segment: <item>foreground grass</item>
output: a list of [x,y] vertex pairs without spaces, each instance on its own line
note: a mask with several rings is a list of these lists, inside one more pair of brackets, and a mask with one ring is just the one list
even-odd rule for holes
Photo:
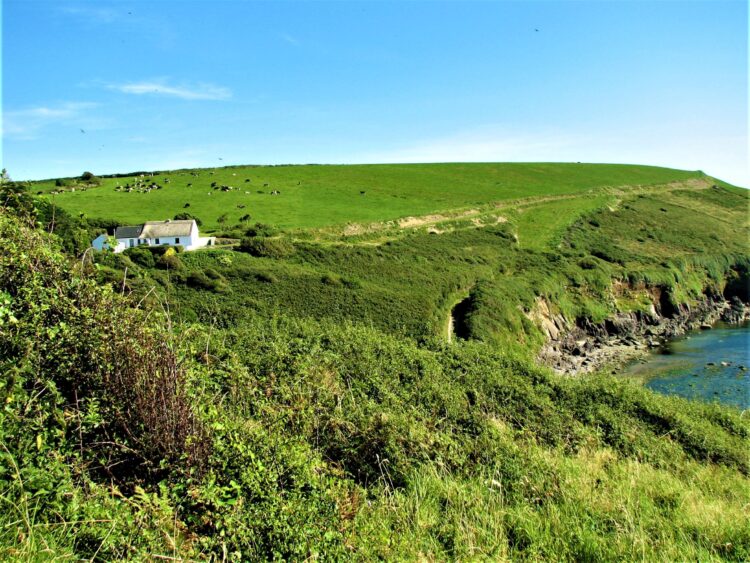
[[[385,490],[379,500],[366,508],[358,517],[358,533],[367,538],[367,557],[390,559],[396,557],[445,559],[627,561],[743,559],[746,547],[738,549],[738,542],[746,545],[750,539],[747,510],[741,503],[750,496],[747,482],[732,472],[686,462],[679,478],[670,472],[636,461],[622,459],[610,449],[585,450],[572,457],[525,443],[524,448],[557,480],[555,489],[537,491],[541,497],[558,496],[554,502],[539,500],[526,504],[510,503],[504,498],[502,481],[490,473],[470,479],[458,479],[437,467],[426,467],[411,477],[408,489],[395,491]],[[382,542],[385,537],[393,539],[390,543]]]

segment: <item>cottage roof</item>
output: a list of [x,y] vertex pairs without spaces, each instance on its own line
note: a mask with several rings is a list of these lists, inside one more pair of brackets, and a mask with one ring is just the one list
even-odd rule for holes
[[120,226],[116,228],[115,233],[115,238],[119,239],[138,238],[140,234],[143,227],[141,224],[137,226]]
[[184,236],[189,237],[191,233],[194,224],[193,220],[171,220],[166,221],[149,221],[144,224],[140,233],[139,238],[145,238],[149,239],[163,237],[177,237]]

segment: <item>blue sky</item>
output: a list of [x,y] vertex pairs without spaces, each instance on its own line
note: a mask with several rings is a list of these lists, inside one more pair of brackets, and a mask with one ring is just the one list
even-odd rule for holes
[[570,161],[643,163],[701,170],[748,188],[748,17],[746,1],[638,1],[400,2],[82,1],[2,0],[3,164],[14,178],[29,179],[96,173],[233,164],[471,161]]

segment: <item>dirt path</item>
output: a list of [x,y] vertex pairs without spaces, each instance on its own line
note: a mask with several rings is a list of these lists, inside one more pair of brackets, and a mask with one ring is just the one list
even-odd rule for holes
[[[347,225],[329,227],[307,231],[319,242],[329,239],[327,243],[337,245],[367,245],[380,244],[398,237],[398,233],[427,227],[435,234],[456,230],[456,228],[438,229],[438,225],[452,221],[470,220],[470,224],[463,228],[473,228],[506,222],[507,218],[497,212],[498,211],[531,207],[557,201],[586,198],[590,198],[593,193],[623,196],[658,192],[662,193],[688,189],[701,190],[710,188],[714,183],[710,178],[697,178],[681,182],[644,186],[638,185],[604,186],[581,193],[538,196],[491,202],[478,208],[460,209],[428,214],[421,216],[409,216],[391,220],[371,223],[351,223]],[[364,241],[352,241],[330,240],[333,238],[363,236],[377,237],[382,234],[382,239],[372,239]]]

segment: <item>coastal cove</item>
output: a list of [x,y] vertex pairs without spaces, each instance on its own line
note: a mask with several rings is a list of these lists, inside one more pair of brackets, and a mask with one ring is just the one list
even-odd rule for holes
[[639,378],[645,386],[659,393],[710,402],[716,401],[743,409],[750,409],[750,321],[739,324],[718,323],[712,330],[693,331],[668,341],[645,356],[628,364],[621,373],[622,377]]

